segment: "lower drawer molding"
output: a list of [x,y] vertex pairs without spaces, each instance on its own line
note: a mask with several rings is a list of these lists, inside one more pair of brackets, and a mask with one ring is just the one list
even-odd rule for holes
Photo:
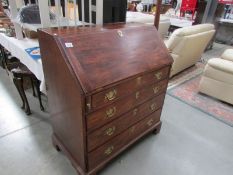
[[100,147],[89,153],[88,154],[88,168],[91,169],[95,168],[98,165],[102,162],[119,152],[119,150],[129,143],[131,141],[135,139],[142,133],[152,128],[157,124],[160,122],[160,112],[159,114],[155,112],[133,126],[129,128],[119,135],[115,137]]

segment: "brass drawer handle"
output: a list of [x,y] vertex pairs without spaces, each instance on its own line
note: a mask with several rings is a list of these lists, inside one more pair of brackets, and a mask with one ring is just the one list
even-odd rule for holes
[[116,129],[116,127],[114,126],[109,128],[105,131],[105,134],[109,136],[113,135]]
[[110,118],[115,115],[117,110],[116,111],[116,107],[111,107],[113,108],[108,108],[110,109],[106,110],[106,114],[107,118]]
[[152,103],[150,106],[151,111],[155,111],[156,107],[157,107],[156,103]]
[[139,77],[135,80],[137,81],[137,85],[140,85],[142,80],[142,77]]
[[134,116],[137,115],[138,109],[136,107],[133,111],[133,114]]
[[140,92],[139,91],[135,93],[135,98],[138,99],[140,95]]
[[157,72],[159,73],[155,73],[155,78],[156,76],[157,80],[160,80],[162,77],[162,72]]
[[85,104],[87,105],[88,110],[91,110],[91,104],[89,103]]
[[115,89],[105,94],[105,98],[106,100],[111,101],[115,99],[117,95],[117,91]]
[[150,119],[147,123],[148,126],[151,126],[153,123],[153,119]]
[[104,152],[105,155],[109,155],[113,152],[114,148],[114,146],[111,146],[107,148]]
[[154,87],[153,90],[154,94],[158,93],[160,89],[160,87],[158,86]]

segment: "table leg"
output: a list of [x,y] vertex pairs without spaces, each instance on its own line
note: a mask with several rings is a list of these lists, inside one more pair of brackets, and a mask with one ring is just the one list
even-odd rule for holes
[[35,97],[36,97],[34,86],[33,78],[30,78],[32,89],[34,98]]
[[31,113],[30,107],[25,93],[23,85],[23,79],[21,78],[17,78],[17,80],[19,84],[19,91],[21,92],[23,100],[24,100],[25,104],[25,111],[27,115],[30,115]]
[[25,102],[19,87],[19,80],[18,82],[17,78],[13,77],[13,81],[16,88],[21,98],[22,102],[22,107],[20,108],[25,109]]
[[42,103],[41,96],[40,87],[39,89],[40,84],[39,80],[35,79],[37,80],[34,80],[37,93],[39,101],[40,107],[41,110],[44,111],[44,108]]

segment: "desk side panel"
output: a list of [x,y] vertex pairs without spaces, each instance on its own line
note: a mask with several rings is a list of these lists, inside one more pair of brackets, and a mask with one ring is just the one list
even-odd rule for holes
[[54,134],[60,141],[62,144],[82,170],[86,171],[86,161],[85,157],[86,147],[86,127],[84,113],[84,99],[83,92],[79,83],[72,69],[59,46],[56,41],[54,37],[39,30],[39,41],[41,52],[43,67],[45,78],[51,118]]

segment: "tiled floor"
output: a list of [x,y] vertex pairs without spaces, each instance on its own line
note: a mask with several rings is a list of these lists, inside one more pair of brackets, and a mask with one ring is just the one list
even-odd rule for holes
[[[233,169],[233,128],[226,125],[208,115],[197,110],[170,96],[166,96],[162,117],[163,124],[162,129],[159,135],[150,135],[134,146],[126,151],[102,171],[98,174],[107,175],[169,175],[173,174],[178,175],[232,175]],[[76,173],[66,157],[61,153],[56,152],[52,145],[51,140],[52,129],[49,120],[49,116],[48,112],[41,112],[36,98],[32,97],[31,93],[27,93],[33,114],[30,116],[26,116],[20,107],[21,103],[18,93],[4,70],[0,68],[0,175],[76,175]],[[220,50],[222,45],[219,45]]]

